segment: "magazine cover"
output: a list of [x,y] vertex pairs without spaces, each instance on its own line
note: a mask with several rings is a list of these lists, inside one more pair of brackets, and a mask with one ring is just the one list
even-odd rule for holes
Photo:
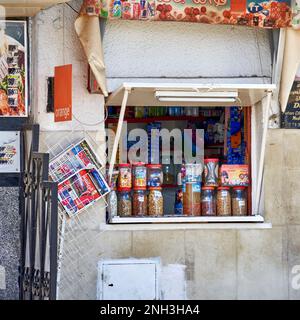
[[85,138],[75,145],[65,151],[50,162],[49,168],[51,178],[56,182],[60,182],[66,179],[81,169],[88,168],[96,168],[101,169],[102,165],[98,159],[89,142]]
[[0,20],[0,117],[24,117],[28,116],[27,87],[27,42],[26,21],[4,21]]

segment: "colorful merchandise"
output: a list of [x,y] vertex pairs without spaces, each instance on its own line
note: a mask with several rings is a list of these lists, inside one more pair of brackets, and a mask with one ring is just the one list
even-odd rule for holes
[[205,159],[204,162],[204,186],[212,186],[217,187],[218,185],[219,165],[219,159],[211,158],[213,159]]
[[119,188],[131,188],[132,186],[132,176],[131,165],[129,164],[119,164],[119,169],[120,175],[119,173],[119,178],[118,182]]
[[133,166],[133,186],[136,187],[146,187],[147,185],[147,169],[145,163],[141,162],[137,163],[134,163]]
[[248,186],[249,184],[249,166],[247,165],[222,165],[220,171],[221,182],[222,186]]

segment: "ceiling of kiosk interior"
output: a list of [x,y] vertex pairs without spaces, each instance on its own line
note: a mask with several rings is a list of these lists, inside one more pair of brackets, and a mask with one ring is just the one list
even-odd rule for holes
[[[130,90],[128,99],[127,106],[212,106],[253,106],[267,96],[267,93],[275,90],[276,86],[272,85],[216,85],[176,84],[158,84],[128,83],[124,83],[121,87],[109,95],[106,104],[112,106],[118,106],[122,103],[124,92],[126,89]],[[159,99],[157,96],[158,92],[164,92],[168,92],[166,99]],[[184,98],[178,99],[178,93],[184,93]],[[199,98],[194,99],[196,94],[199,94]],[[191,93],[191,97],[189,97],[189,93]]]

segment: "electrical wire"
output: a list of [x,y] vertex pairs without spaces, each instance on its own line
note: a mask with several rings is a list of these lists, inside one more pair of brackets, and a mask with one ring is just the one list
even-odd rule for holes
[[65,4],[75,12],[78,14],[79,14],[79,11],[78,11],[74,8],[68,3],[63,3]]
[[105,110],[105,114],[104,119],[98,122],[93,124],[89,123],[87,123],[83,122],[76,117],[74,113],[72,113],[72,115],[77,122],[85,126],[91,126],[89,127],[97,126],[103,123],[107,120],[108,116],[108,111],[107,106],[104,106]]

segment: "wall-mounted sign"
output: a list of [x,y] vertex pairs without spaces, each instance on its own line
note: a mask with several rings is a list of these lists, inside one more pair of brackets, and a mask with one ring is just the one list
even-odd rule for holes
[[114,19],[137,20],[173,21],[188,22],[195,22],[213,24],[243,25],[247,26],[269,28],[281,28],[291,26],[291,22],[293,16],[291,0],[280,0],[274,1],[256,0],[85,0],[82,9],[81,14],[94,15],[98,15],[105,18]]
[[287,128],[296,129],[294,128],[300,129],[300,68],[299,68],[289,96],[287,107],[283,115],[282,124],[283,128]]
[[26,21],[0,21],[0,117],[25,117],[28,115],[27,82],[27,46]]
[[14,131],[1,131],[0,134],[0,173],[13,173],[20,172],[20,132]]
[[55,67],[54,88],[54,121],[57,122],[69,121],[72,120],[72,65],[61,66]]

